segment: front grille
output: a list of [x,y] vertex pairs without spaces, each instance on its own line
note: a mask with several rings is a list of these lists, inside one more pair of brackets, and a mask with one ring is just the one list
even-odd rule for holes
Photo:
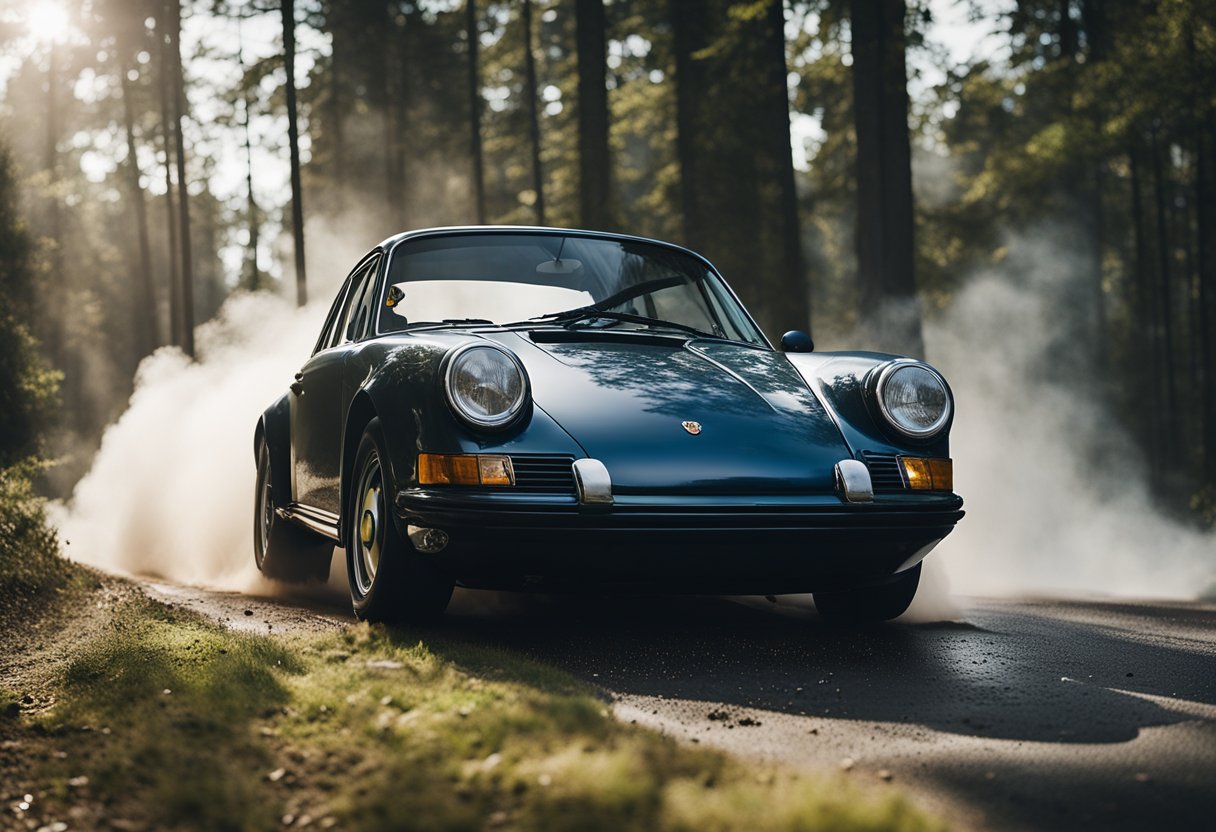
[[575,483],[572,465],[574,457],[567,455],[543,455],[522,454],[511,456],[516,489],[544,493],[575,494]]
[[903,478],[897,456],[888,454],[882,454],[866,451],[862,451],[862,457],[869,470],[874,493],[894,493],[903,491],[905,487]]

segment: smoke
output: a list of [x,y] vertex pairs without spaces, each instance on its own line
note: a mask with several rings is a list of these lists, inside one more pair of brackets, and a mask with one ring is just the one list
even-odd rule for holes
[[237,294],[228,300],[217,319],[197,329],[198,360],[193,363],[175,348],[162,348],[139,365],[134,392],[125,413],[106,432],[91,469],[77,486],[68,505],[56,507],[58,523],[70,557],[102,568],[247,591],[259,585],[252,558],[253,430],[260,413],[289,382],[313,344],[327,307],[315,305],[299,310],[268,294]]
[[1193,598],[1216,578],[1216,534],[1203,534],[1166,517],[1154,506],[1145,465],[1125,429],[1116,422],[1099,395],[1082,311],[1093,307],[1084,293],[1083,266],[1071,259],[1065,233],[1044,233],[1008,240],[1009,255],[1001,266],[973,278],[944,313],[925,327],[929,359],[945,373],[954,390],[958,410],[951,438],[956,490],[966,498],[968,515],[928,560],[942,562],[954,591],[971,594],[1108,594],[1145,597]]

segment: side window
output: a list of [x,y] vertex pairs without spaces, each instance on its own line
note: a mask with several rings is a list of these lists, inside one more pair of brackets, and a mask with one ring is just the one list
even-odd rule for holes
[[358,335],[358,319],[359,311],[375,275],[375,267],[378,262],[378,257],[363,265],[352,282],[352,289],[346,303],[341,320],[341,325],[336,334],[336,344],[345,344],[357,339]]
[[344,317],[343,312],[352,281],[349,277],[335,299],[314,349],[314,354],[332,346],[335,330],[339,321]]
[[354,326],[349,340],[358,340],[364,337],[370,330],[371,317],[375,302],[375,287],[380,258],[376,256],[368,266],[368,276],[354,320]]
[[361,272],[352,276],[349,282],[346,295],[339,313],[335,320],[334,325],[324,348],[331,348],[341,343],[350,309],[356,298],[362,276]]

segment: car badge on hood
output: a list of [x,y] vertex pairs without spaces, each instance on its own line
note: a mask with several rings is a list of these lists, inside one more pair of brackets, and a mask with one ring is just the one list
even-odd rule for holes
[[682,426],[688,433],[695,436],[701,433],[702,427],[700,423],[696,421],[682,421]]

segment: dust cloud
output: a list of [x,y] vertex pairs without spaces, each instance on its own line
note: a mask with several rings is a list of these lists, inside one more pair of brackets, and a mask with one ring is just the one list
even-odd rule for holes
[[[197,360],[192,362],[176,348],[164,347],[141,362],[127,410],[107,429],[89,472],[80,480],[67,503],[49,507],[70,558],[108,570],[157,577],[206,587],[274,595],[283,588],[262,578],[255,568],[252,551],[254,462],[252,436],[258,417],[287,387],[313,347],[337,288],[365,250],[352,246],[351,240],[368,240],[367,234],[354,231],[366,212],[350,211],[341,223],[317,217],[307,225],[310,304],[302,309],[272,293],[236,293],[227,299],[215,319],[196,330]],[[345,592],[345,568],[335,556],[329,583]],[[281,287],[286,295],[294,296],[294,285]]]
[[297,309],[269,294],[236,294],[226,302],[217,319],[197,330],[198,360],[192,363],[176,348],[162,348],[139,365],[134,393],[124,414],[107,430],[89,473],[78,483],[67,506],[53,507],[69,557],[108,570],[156,576],[219,588],[249,590],[259,586],[251,552],[254,469],[252,434],[259,414],[289,382],[314,342],[328,304]]
[[1009,256],[1000,267],[974,277],[944,313],[926,325],[928,359],[950,380],[957,403],[951,450],[955,463],[955,489],[965,497],[968,515],[928,560],[939,562],[955,593],[989,595],[1037,594],[1100,595],[1193,599],[1216,579],[1216,533],[1204,534],[1164,516],[1152,503],[1145,464],[1130,436],[1104,406],[1081,311],[1092,309],[1092,299],[1078,293],[1080,266],[1071,259],[1058,231],[1008,241]]

